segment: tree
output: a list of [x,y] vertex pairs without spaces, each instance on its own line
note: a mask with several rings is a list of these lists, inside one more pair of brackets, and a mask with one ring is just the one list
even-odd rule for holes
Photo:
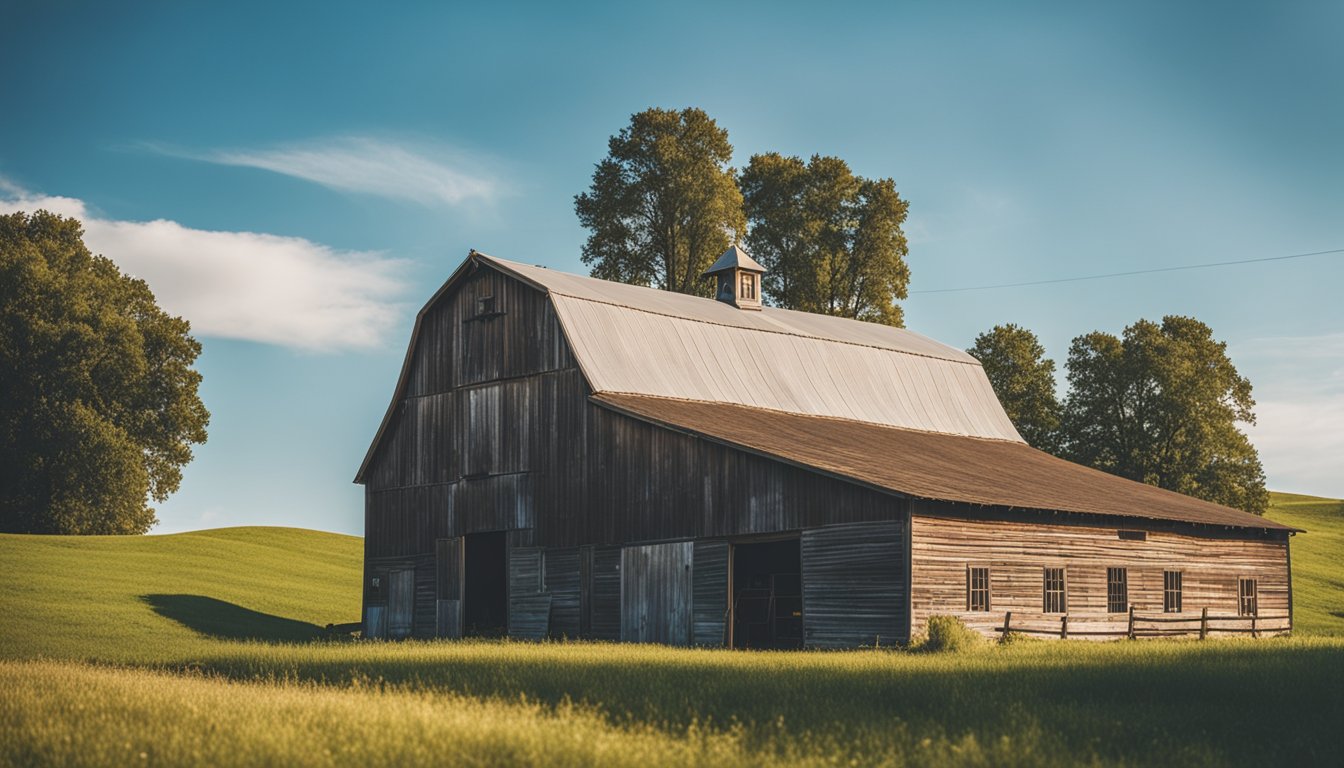
[[762,284],[771,304],[798,310],[849,317],[896,326],[903,325],[903,313],[896,300],[906,298],[910,272],[905,261],[909,249],[902,229],[909,204],[898,195],[893,179],[870,180],[855,175],[840,158],[815,155],[809,161],[770,153],[752,157],[740,180],[750,230],[745,241],[750,253],[768,269]]
[[1051,452],[1056,452],[1061,414],[1061,406],[1055,392],[1055,362],[1045,356],[1045,351],[1034,332],[1013,324],[995,326],[975,339],[974,346],[966,351],[981,361],[984,371],[1007,414],[1023,438],[1034,447]]
[[679,111],[650,109],[631,116],[630,124],[609,140],[609,155],[596,165],[590,190],[575,197],[576,214],[590,232],[581,257],[596,277],[700,295],[710,295],[714,286],[699,277],[745,231],[746,225],[734,170],[728,166],[733,152],[726,133],[702,110],[690,108]]
[[191,444],[204,442],[209,415],[197,394],[201,375],[191,367],[202,347],[189,335],[189,323],[161,311],[145,282],[123,275],[111,260],[91,254],[83,244],[79,221],[40,211],[0,216],[0,531],[26,533],[110,534],[144,533],[157,521],[148,500],[162,501],[180,485],[181,469],[192,457]]
[[1071,459],[1118,475],[1257,514],[1265,512],[1268,502],[1263,470],[1257,452],[1237,423],[1254,423],[1252,384],[1239,374],[1226,354],[1226,344],[1215,340],[1209,326],[1191,317],[1167,316],[1158,324],[1143,319],[1125,329],[1122,338],[1097,331],[1074,339],[1067,364],[1070,389],[1062,422],[1063,450]]

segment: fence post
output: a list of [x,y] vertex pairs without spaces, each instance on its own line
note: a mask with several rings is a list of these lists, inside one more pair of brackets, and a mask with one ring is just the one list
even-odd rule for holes
[[1251,619],[1251,632],[1252,638],[1258,638],[1257,623],[1257,616],[1254,614],[1252,614]]
[[1068,635],[1068,618],[1066,613],[1061,618],[1061,628],[1060,635],[1061,639],[1067,639]]
[[1005,616],[1002,635],[1005,639],[1010,632],[1012,611],[1005,612]]
[[1207,639],[1208,627],[1208,609],[1206,605],[1202,610],[1201,615],[1200,633],[1198,637],[1202,640]]
[[1133,605],[1130,605],[1128,612],[1128,620],[1127,637],[1131,640],[1135,639],[1135,610]]

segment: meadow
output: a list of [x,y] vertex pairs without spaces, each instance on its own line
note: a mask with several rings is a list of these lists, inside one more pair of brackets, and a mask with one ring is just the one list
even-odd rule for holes
[[5,598],[6,620],[0,627],[0,765],[480,764],[575,765],[917,765],[1340,764],[1344,746],[1344,590],[1337,558],[1344,539],[1344,503],[1277,494],[1271,516],[1309,530],[1293,541],[1296,636],[1261,640],[986,643],[960,654],[891,650],[786,653],[736,652],[590,643],[448,642],[367,643],[323,637],[322,625],[356,619],[360,539],[289,529],[234,529],[159,537],[75,539],[0,536],[0,561],[23,582]]

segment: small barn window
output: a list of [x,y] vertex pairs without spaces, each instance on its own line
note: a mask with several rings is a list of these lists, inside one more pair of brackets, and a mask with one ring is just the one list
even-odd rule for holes
[[1256,616],[1258,612],[1258,587],[1256,579],[1242,578],[1239,581],[1239,615],[1246,616]]
[[1128,609],[1127,578],[1127,568],[1107,568],[1107,601],[1109,613],[1125,613]]
[[740,298],[747,299],[756,299],[755,275],[748,273],[741,274],[741,281]]
[[1163,571],[1164,589],[1163,610],[1167,613],[1177,613],[1182,611],[1182,571]]
[[492,295],[478,297],[476,301],[476,312],[477,316],[482,316],[496,313],[496,308],[495,297]]
[[969,567],[967,578],[967,610],[975,612],[986,612],[990,610],[989,568],[985,567]]
[[1044,568],[1043,575],[1043,613],[1065,613],[1067,608],[1066,595],[1065,568]]

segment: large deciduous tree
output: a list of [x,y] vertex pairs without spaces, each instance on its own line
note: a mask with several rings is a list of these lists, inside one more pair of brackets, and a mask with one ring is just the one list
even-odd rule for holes
[[1073,339],[1067,364],[1070,387],[1062,425],[1063,451],[1069,458],[1118,475],[1254,513],[1263,513],[1268,503],[1263,470],[1256,450],[1236,424],[1254,422],[1252,386],[1239,374],[1226,354],[1226,344],[1214,339],[1210,327],[1192,317],[1168,316],[1159,324],[1144,319],[1126,328],[1122,338],[1097,331]]
[[148,500],[162,501],[179,487],[182,467],[192,458],[191,444],[204,442],[209,415],[197,394],[201,375],[191,367],[202,349],[190,335],[187,321],[162,312],[145,282],[123,275],[110,260],[90,253],[82,242],[82,228],[76,220],[41,211],[0,216],[0,531],[26,533],[108,534],[144,533],[157,521]]
[[1014,324],[996,326],[976,337],[974,346],[966,351],[979,360],[996,394],[1020,435],[1033,447],[1052,452],[1056,451],[1061,417],[1061,406],[1056,394],[1055,362],[1045,356],[1044,348],[1034,333]]
[[733,152],[726,133],[702,109],[667,110],[654,108],[633,115],[629,124],[609,140],[609,155],[597,164],[589,191],[576,195],[575,208],[581,223],[590,233],[581,255],[595,277],[708,296],[714,287],[700,276],[724,250],[740,238],[746,227],[741,198],[730,163]]
[[805,162],[800,158],[771,153],[753,156],[740,179],[750,229],[745,242],[753,257],[769,270],[762,281],[770,303],[783,307],[901,326],[904,318],[897,300],[906,298],[910,273],[905,260],[909,249],[902,228],[908,212],[908,203],[898,195],[893,179],[870,180],[855,175],[842,159],[817,155]]

